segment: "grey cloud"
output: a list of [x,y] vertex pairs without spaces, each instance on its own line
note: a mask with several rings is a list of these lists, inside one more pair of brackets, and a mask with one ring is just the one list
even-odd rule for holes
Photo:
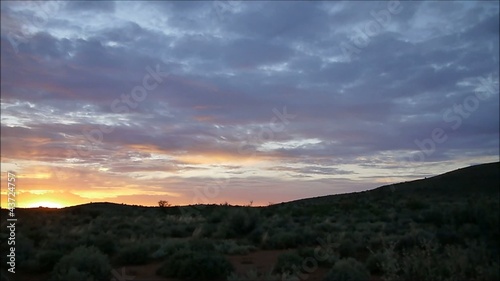
[[[418,149],[414,141],[430,137],[433,129],[442,127],[450,138],[424,161],[433,162],[498,155],[498,93],[494,93],[463,121],[459,129],[452,130],[453,123],[443,119],[443,114],[473,94],[479,77],[498,77],[498,3],[452,2],[401,2],[403,12],[392,16],[388,26],[369,40],[349,62],[342,60],[341,42],[349,42],[357,27],[374,20],[370,13],[386,9],[387,2],[362,3],[338,2],[239,2],[220,18],[213,2],[169,2],[135,3],[134,17],[119,19],[113,17],[119,9],[128,9],[123,3],[103,2],[87,2],[69,3],[44,26],[43,31],[24,36],[16,52],[9,41],[8,31],[18,32],[34,11],[27,9],[18,10],[2,2],[2,107],[2,157],[62,162],[68,150],[85,142],[82,129],[98,129],[100,125],[112,123],[113,132],[102,135],[103,139],[88,156],[81,158],[82,165],[108,162],[111,170],[118,173],[132,171],[135,166],[122,163],[134,157],[146,159],[142,171],[165,170],[172,173],[187,168],[187,163],[167,163],[151,161],[149,149],[171,156],[218,154],[238,158],[241,144],[253,138],[259,157],[278,165],[279,170],[291,162],[303,167],[289,169],[291,176],[350,174],[329,165],[354,164],[360,156],[375,159],[385,153],[402,159]],[[141,83],[148,66],[157,66],[169,74],[159,86],[148,93],[148,97],[126,113],[112,112],[111,103]],[[258,139],[259,133],[276,117],[272,110],[285,107],[296,117],[270,140]],[[269,142],[283,143],[314,138],[319,143],[308,145],[264,149]],[[78,15],[98,14],[101,19],[90,30]],[[228,165],[227,170],[237,174],[243,170]],[[127,149],[138,153],[133,156],[126,154]],[[382,165],[378,168],[389,170],[394,167]],[[392,161],[383,157],[384,164]]]

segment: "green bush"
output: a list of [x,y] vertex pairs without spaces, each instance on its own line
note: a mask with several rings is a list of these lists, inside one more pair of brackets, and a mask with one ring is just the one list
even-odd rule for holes
[[214,236],[212,235],[216,232],[218,225],[213,223],[204,223],[200,230],[199,237],[204,237],[209,238]]
[[423,209],[427,207],[426,203],[420,199],[415,197],[410,197],[405,203],[405,207],[413,211],[419,210]]
[[48,272],[52,271],[54,267],[57,263],[63,256],[63,253],[57,250],[40,250],[38,256],[38,265],[40,272]]
[[255,229],[257,225],[259,220],[259,216],[258,212],[252,209],[237,209],[232,212],[229,217],[229,229],[234,232],[235,236],[240,237],[248,234]]
[[378,253],[372,253],[368,258],[366,261],[366,266],[370,273],[379,275],[383,273],[383,265],[387,262],[388,258],[385,254],[381,252],[376,252]]
[[231,264],[220,254],[216,252],[211,252],[207,251],[203,252],[199,252],[191,250],[184,249],[168,257],[164,264],[158,269],[157,274],[164,277],[171,278],[179,278],[185,280],[212,280],[221,278],[225,278],[232,272],[233,268]]
[[345,259],[342,259],[336,263],[323,280],[324,281],[355,281],[370,280],[370,273],[362,263],[353,258],[349,258]]
[[207,239],[192,239],[194,240],[190,240],[188,245],[189,247],[192,251],[204,252],[211,251],[209,252],[215,251],[215,247],[213,241],[211,241]]
[[103,235],[99,235],[93,239],[93,243],[87,246],[94,246],[98,248],[101,252],[109,256],[115,254],[116,250],[116,246],[115,242],[116,238],[115,238],[110,235],[102,234]]
[[327,252],[322,248],[303,247],[298,249],[297,252],[303,259],[309,258],[313,258],[317,261],[319,266],[323,267],[327,267],[329,268],[333,266],[338,260],[339,259],[338,255],[337,255],[332,252]]
[[340,257],[343,258],[354,257],[359,249],[358,244],[353,241],[352,239],[348,238],[343,238],[340,243],[337,250],[338,250]]
[[252,251],[256,250],[256,247],[252,245],[240,245],[234,241],[232,240],[223,240],[216,245],[215,246],[215,250],[220,253],[224,254],[235,255],[241,255],[250,253]]
[[56,264],[52,273],[51,281],[66,281],[70,280],[75,281],[109,281],[111,277],[111,266],[109,262],[108,257],[103,254],[95,247],[78,247],[69,254],[62,257],[60,261]]
[[433,242],[424,242],[421,248],[414,248],[403,253],[399,253],[392,248],[388,248],[386,252],[388,259],[383,267],[384,273],[384,280],[390,281],[403,280],[435,281],[446,280],[499,280],[498,263],[498,257],[491,253],[484,245],[479,244],[470,244],[465,248],[455,245],[442,246]]
[[429,232],[421,230],[413,230],[413,231],[405,235],[399,239],[399,240],[396,244],[394,250],[395,250],[400,253],[411,250],[414,248],[422,248],[424,244],[428,242],[429,241],[433,240],[435,235]]
[[286,232],[278,232],[273,235],[268,239],[265,242],[263,246],[267,249],[284,249],[295,248],[300,245],[299,244],[298,237],[299,236],[294,233]]
[[184,249],[189,249],[189,244],[185,242],[173,241],[167,241],[161,245],[155,250],[152,251],[152,258],[161,258],[172,255],[175,253]]
[[[24,262],[29,260],[35,255],[36,251],[33,240],[32,240],[25,235],[21,233],[19,233],[16,237],[16,254],[15,252],[16,258],[16,264],[22,265],[23,263]],[[2,258],[6,258],[5,257],[2,253]],[[7,243],[3,244],[7,246]]]
[[180,238],[190,237],[192,234],[194,230],[194,228],[187,225],[175,225],[171,227],[171,237]]
[[420,222],[432,224],[438,227],[441,227],[445,221],[445,219],[442,211],[436,208],[430,208],[432,209],[425,210],[422,212],[418,220]]
[[8,277],[7,276],[8,274],[12,274],[11,273],[7,273],[2,270],[0,273],[0,281],[9,281]]
[[257,246],[259,246],[262,244],[264,235],[265,233],[264,229],[261,227],[256,227],[248,236],[248,238],[250,242]]
[[217,224],[223,222],[227,215],[227,211],[223,209],[217,209],[215,210],[208,215],[207,221],[210,223]]
[[298,272],[303,261],[302,257],[296,252],[291,252],[287,253],[284,253],[279,255],[276,263],[273,270],[273,273],[277,273],[280,274],[285,273],[289,273],[293,274],[298,273]]
[[243,274],[238,274],[234,272],[233,272],[228,276],[227,280],[230,281],[257,281],[255,280],[264,281],[274,281],[291,280],[295,280],[292,276],[279,274],[273,274],[269,272],[263,274],[256,271],[256,270],[252,269]]
[[149,244],[143,243],[128,245],[124,247],[117,253],[116,260],[119,264],[126,265],[139,265],[147,263],[150,259],[151,248]]
[[464,243],[463,239],[456,231],[448,229],[444,228],[446,229],[441,229],[437,230],[435,235],[437,240],[439,244],[443,245],[451,245],[462,244]]

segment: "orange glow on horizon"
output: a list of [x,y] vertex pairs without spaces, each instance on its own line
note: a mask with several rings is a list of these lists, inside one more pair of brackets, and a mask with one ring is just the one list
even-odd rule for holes
[[53,208],[62,208],[67,206],[63,206],[63,204],[58,203],[51,201],[38,201],[40,202],[35,202],[28,205],[27,208],[36,208],[40,207]]

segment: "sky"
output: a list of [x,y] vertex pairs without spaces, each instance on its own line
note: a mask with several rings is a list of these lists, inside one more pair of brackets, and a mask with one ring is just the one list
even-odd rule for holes
[[65,206],[93,202],[110,202],[154,206],[161,199],[175,205],[215,203],[266,205],[304,198],[372,189],[382,185],[421,178],[476,164],[499,161],[499,3],[495,1],[433,1],[271,2],[218,1],[131,2],[89,1],[83,2],[1,1],[1,165],[2,207],[7,203],[7,171],[16,174],[16,203],[18,207]]

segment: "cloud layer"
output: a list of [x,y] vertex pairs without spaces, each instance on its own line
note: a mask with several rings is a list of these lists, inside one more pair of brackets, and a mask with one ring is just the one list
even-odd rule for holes
[[[153,205],[165,198],[175,204],[187,204],[201,201],[243,203],[253,200],[259,204],[372,188],[380,184],[425,176],[476,163],[498,161],[499,148],[499,5],[495,2],[285,2],[204,1],[200,2],[89,2],[1,2],[1,59],[1,145],[2,171],[15,170],[23,180],[20,192],[28,194],[41,190],[72,194],[71,203],[102,200]],[[209,192],[207,186],[216,186],[216,192]]]

